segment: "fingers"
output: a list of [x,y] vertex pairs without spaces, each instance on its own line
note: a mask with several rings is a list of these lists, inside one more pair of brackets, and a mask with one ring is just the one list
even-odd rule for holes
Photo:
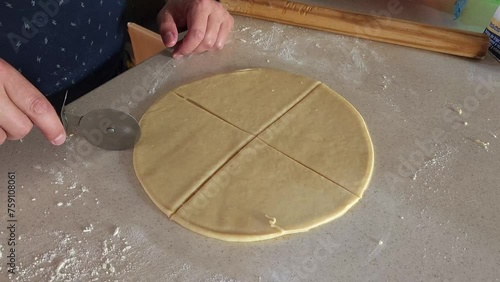
[[197,48],[205,37],[209,16],[211,11],[207,9],[202,4],[192,5],[192,8],[187,11],[187,23],[188,31],[182,42],[179,46],[173,53],[174,58],[178,58],[191,53]]
[[25,92],[25,95],[14,95],[11,98],[21,111],[25,113],[33,123],[35,125],[39,128],[44,136],[54,145],[60,145],[64,143],[66,138],[65,131],[53,107],[44,96],[37,91],[31,89],[32,91]]
[[178,33],[177,26],[173,17],[172,13],[168,9],[166,4],[165,6],[160,12],[158,18],[159,29],[163,42],[166,47],[173,47],[177,43],[178,37]]
[[160,13],[158,17],[158,23],[163,41],[167,47],[172,47],[177,43],[178,37],[178,29],[182,29],[187,28],[188,31],[182,42],[178,43],[172,57],[177,58],[194,53],[200,53],[206,51],[218,49],[222,49],[226,42],[231,29],[234,23],[234,19],[220,3],[213,0],[169,0]]
[[44,136],[54,145],[60,145],[64,143],[66,139],[66,136],[64,128],[55,110],[45,97],[42,95],[35,95],[26,99],[24,104],[21,104],[20,108],[25,112],[32,121],[41,131]]
[[20,110],[17,107],[10,99],[7,95],[3,88],[0,91],[0,111],[3,115],[0,115],[0,126],[4,135],[6,139],[11,140],[18,140],[24,138],[32,129],[33,125],[30,119]]
[[198,46],[194,49],[193,53],[200,53],[209,50],[213,49],[216,42],[218,38],[219,30],[221,26],[223,20],[213,14],[211,14],[208,19],[207,26],[204,38],[202,40]]
[[0,127],[0,145],[2,145],[6,140],[7,136],[4,130]]
[[[18,110],[22,112],[32,123],[38,127],[46,138],[48,140],[55,145],[59,145],[63,144],[66,138],[66,134],[57,114],[52,106],[46,98],[30,83],[20,74],[9,65],[10,70],[6,70],[6,79],[4,82],[4,91],[6,95],[12,102]],[[8,112],[6,114],[2,113],[2,116],[7,116],[12,113]],[[20,118],[22,123],[25,123],[25,119]],[[5,130],[6,129],[2,123],[1,127]],[[10,130],[6,136],[10,137]],[[11,112],[17,112],[11,108]],[[13,138],[18,137],[13,134]],[[21,133],[25,128],[24,126]]]
[[227,39],[234,24],[234,20],[230,15],[230,17],[227,21],[223,22],[220,28],[216,42],[214,47],[219,50],[222,49],[227,41]]

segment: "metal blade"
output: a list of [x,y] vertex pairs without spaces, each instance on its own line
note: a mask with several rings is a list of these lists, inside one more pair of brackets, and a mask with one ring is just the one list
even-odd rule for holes
[[123,150],[133,148],[136,143],[139,139],[141,135],[141,131],[137,120],[129,114],[119,111],[111,109],[97,109],[89,112],[82,117],[79,122],[78,129],[79,134],[81,135],[92,144],[101,148],[109,150]]

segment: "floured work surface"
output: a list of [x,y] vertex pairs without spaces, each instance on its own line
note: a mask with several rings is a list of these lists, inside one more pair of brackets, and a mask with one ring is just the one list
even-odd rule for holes
[[193,231],[211,237],[229,241],[257,241],[297,232],[303,232],[341,216],[361,197],[369,182],[373,168],[373,147],[365,124],[359,113],[346,100],[323,84],[309,78],[271,69],[248,69],[203,79],[180,87],[168,93],[149,108],[141,120],[142,136],[134,151],[134,167],[140,182],[155,204],[173,220]]

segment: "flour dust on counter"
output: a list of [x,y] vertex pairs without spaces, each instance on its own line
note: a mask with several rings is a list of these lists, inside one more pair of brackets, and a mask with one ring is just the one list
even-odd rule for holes
[[259,29],[253,29],[246,27],[238,27],[234,29],[240,34],[233,35],[237,37],[242,35],[246,37],[246,33],[250,34],[251,41],[245,41],[245,43],[255,45],[261,49],[261,51],[276,51],[278,58],[288,62],[292,62],[298,64],[303,64],[303,62],[298,60],[297,47],[297,41],[291,39],[286,33],[284,29],[287,26],[276,24],[274,24],[269,31],[263,31]]
[[[87,205],[87,200],[83,198],[85,194],[89,192],[89,188],[79,183],[77,174],[73,174],[71,170],[64,170],[58,171],[54,168],[47,169],[43,169],[41,165],[35,165],[33,168],[37,171],[49,174],[54,176],[54,181],[52,181],[55,197],[53,198],[55,202],[54,205],[58,207],[69,207],[76,203],[80,203],[83,205]],[[36,198],[32,198],[32,201],[36,201]]]
[[[407,187],[401,197],[401,199],[408,203],[417,202],[422,199],[432,198],[435,199],[450,199],[455,192],[452,187],[447,187],[446,183],[452,180],[451,169],[457,162],[459,155],[459,148],[446,143],[440,143],[438,144],[432,144],[428,149],[433,152],[432,155],[425,156],[419,151],[413,151],[410,155],[413,157],[400,157],[400,163],[398,169],[405,176],[405,180],[409,180]],[[417,155],[421,155],[422,158],[416,159],[412,158]],[[423,207],[421,214],[424,214],[427,207]]]
[[38,171],[44,172],[54,176],[54,180],[50,183],[52,184],[59,185],[63,185],[64,183],[64,177],[63,172],[59,171],[58,170],[57,172],[55,168],[45,169],[40,165],[34,165],[33,168]]
[[[247,26],[244,24],[237,24],[234,28],[233,37],[237,39],[246,38],[250,38],[243,43],[253,46],[251,56],[255,56],[263,61],[275,59],[294,66],[306,66],[316,69],[315,73],[329,73],[342,79],[358,86],[362,85],[371,68],[377,68],[386,60],[374,49],[368,48],[367,40],[347,37],[342,35],[330,34],[327,36],[320,32],[311,33],[308,29],[293,27],[277,23],[273,23],[270,28],[264,30]],[[320,56],[314,56],[310,54],[320,54]]]
[[[90,194],[90,188],[86,185],[81,183],[81,179],[85,178],[79,174],[82,174],[92,166],[92,160],[83,158],[79,161],[75,161],[72,156],[79,156],[80,150],[78,146],[79,142],[86,142],[86,141],[74,135],[70,135],[63,147],[63,157],[57,156],[59,161],[49,164],[36,164],[32,166],[35,173],[41,173],[53,179],[48,187],[40,187],[37,185],[32,185],[29,189],[31,190],[36,188],[36,191],[31,191],[32,195],[43,193],[52,193],[55,195],[50,198],[53,202],[48,205],[63,209],[72,207],[74,205],[80,205],[85,206],[89,204],[91,199],[85,196]],[[44,214],[48,214],[50,207],[46,207]],[[37,197],[32,197],[32,202],[36,201]],[[85,143],[85,147],[89,145]]]
[[101,226],[95,226],[100,231],[99,235],[90,237],[90,232],[72,233],[61,231],[48,232],[40,231],[26,239],[24,245],[35,245],[40,239],[50,243],[38,247],[30,252],[30,256],[23,258],[18,274],[14,278],[19,281],[109,281],[124,280],[130,272],[136,268],[128,262],[133,252],[132,244],[140,244],[140,242],[129,243],[128,232],[124,232],[123,236],[118,233],[110,233],[108,227],[104,233]]
[[486,151],[490,151],[489,150],[490,143],[479,139],[477,138],[472,139],[472,138],[470,139],[476,144],[481,147]]
[[[76,233],[70,231],[79,224],[70,220],[77,220],[73,211],[93,209],[94,197],[90,196],[95,193],[82,182],[86,177],[87,169],[92,166],[92,162],[89,158],[72,166],[63,164],[75,151],[75,142],[79,139],[71,136],[68,141],[62,148],[64,157],[51,164],[41,163],[31,166],[33,176],[52,180],[46,185],[39,185],[36,181],[25,190],[29,199],[30,210],[39,211],[39,224],[30,227],[29,233],[19,235],[19,239],[25,247],[21,249],[19,268],[17,275],[10,277],[18,281],[109,281],[118,279],[124,275],[129,267],[124,261],[128,258],[131,248],[126,239],[117,234],[106,234],[102,237],[102,226],[95,222],[83,226]],[[56,231],[46,230],[44,222],[54,221],[62,223]],[[74,224],[66,225],[62,222],[71,222]],[[45,241],[43,245],[38,244]]]
[[94,228],[93,224],[90,224],[83,229],[83,233],[89,233],[93,231],[94,229]]
[[[471,143],[482,149],[487,152],[490,152],[490,142],[498,138],[497,133],[495,132],[500,132],[499,130],[494,131],[486,129],[487,125],[482,125],[480,131],[477,125],[477,121],[471,124],[465,119],[474,117],[472,112],[466,110],[464,111],[460,105],[454,105],[447,108],[444,117],[445,121],[449,124],[451,129],[458,132],[463,138],[465,143]],[[490,121],[489,117],[486,121],[481,121],[486,124]],[[464,131],[464,127],[469,127],[469,130]],[[449,114],[451,113],[455,115]]]
[[[147,70],[150,77],[149,81],[145,82],[143,86],[147,86],[147,93],[150,95],[156,93],[158,86],[162,85],[165,81],[169,78],[176,67],[176,63],[174,60],[170,60],[164,64],[156,65],[154,69],[149,69]],[[182,64],[182,61],[178,63]]]
[[389,77],[388,75],[382,75],[383,80],[381,84],[383,90],[386,90],[388,87],[392,82],[392,80],[396,77],[393,75]]
[[234,279],[219,273],[220,274],[207,274],[204,269],[196,267],[189,263],[184,262],[181,260],[174,260],[167,265],[163,267],[161,272],[154,276],[157,279],[164,281],[189,281],[212,282],[239,282],[239,280]]
[[412,177],[411,178],[413,181],[424,177],[425,185],[431,179],[436,179],[441,177],[447,172],[446,169],[450,166],[449,162],[453,160],[455,154],[459,152],[458,148],[445,144],[435,144],[433,145],[435,153],[431,157],[427,159],[419,166],[415,169]]

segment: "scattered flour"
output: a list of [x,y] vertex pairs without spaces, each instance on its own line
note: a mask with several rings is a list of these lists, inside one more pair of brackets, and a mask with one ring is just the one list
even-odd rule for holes
[[[262,56],[271,57],[276,57],[286,63],[296,65],[302,65],[306,64],[310,67],[317,68],[323,70],[327,69],[341,78],[357,85],[361,85],[370,71],[368,64],[373,63],[378,64],[386,60],[374,50],[369,50],[366,41],[341,35],[337,35],[331,34],[327,36],[323,33],[311,32],[293,27],[275,23],[265,30],[241,26],[235,26],[235,34],[236,38],[246,38],[243,42],[254,46],[257,48],[252,48],[252,52]],[[318,51],[323,53],[322,56],[311,56],[311,53],[317,53]],[[304,38],[300,40],[294,38]]]
[[278,57],[286,61],[295,63],[299,65],[303,64],[304,62],[303,60],[299,60],[299,55],[298,55],[296,50],[297,42],[294,40],[284,40],[280,47],[280,51],[278,53]]
[[120,227],[116,227],[114,232],[113,235],[114,237],[118,237],[120,233]]
[[58,185],[63,185],[64,183],[64,178],[62,174],[62,172],[56,172],[55,176],[56,178],[55,182],[52,183]]
[[156,93],[157,89],[157,87],[163,84],[169,77],[173,70],[176,66],[174,60],[170,60],[165,64],[161,64],[156,66],[156,71],[152,72],[148,69],[150,76],[151,74],[151,79],[149,83],[146,85],[151,85],[148,91],[148,94],[152,94]]
[[382,85],[382,89],[385,90],[387,89],[390,84],[391,86],[392,80],[396,77],[393,75],[390,77],[386,75],[383,75],[382,78],[383,78]]
[[90,224],[89,226],[84,228],[83,231],[83,233],[88,233],[92,232],[94,228],[93,225],[94,224]]
[[[123,280],[125,274],[131,268],[125,261],[131,249],[131,248],[125,241],[118,237],[109,236],[110,238],[103,240],[101,247],[95,246],[94,242],[90,242],[77,236],[59,231],[57,232],[51,232],[48,236],[53,237],[56,246],[52,246],[38,254],[35,254],[33,258],[21,267],[17,276],[15,277],[17,281],[116,281]],[[37,241],[36,237],[32,237],[36,239],[28,239]]]
[[208,282],[237,282],[239,281],[231,278],[230,278],[223,276],[225,275],[220,274],[216,274],[211,277],[201,281]]
[[54,180],[50,182],[52,183],[51,184],[59,185],[63,185],[64,183],[64,176],[62,172],[61,171],[57,171],[53,168],[47,169],[41,167],[43,166],[39,165],[34,165],[33,168],[38,171],[44,172],[54,176]]
[[[89,190],[86,186],[80,185],[76,182],[73,182],[71,185],[66,188],[67,192],[63,194],[63,196],[64,200],[62,201],[57,202],[57,206],[59,207],[64,206],[68,207],[73,205],[76,201],[82,198],[84,194],[89,192]],[[58,194],[59,190],[54,190],[55,194]],[[85,201],[81,204],[85,205]]]
[[240,34],[251,38],[250,42],[244,39],[240,41],[254,45],[258,47],[256,50],[269,55],[277,56],[284,61],[291,62],[298,64],[303,64],[303,61],[299,60],[299,55],[296,50],[297,48],[297,40],[288,39],[284,30],[287,27],[279,24],[273,24],[269,31],[263,31],[259,29],[254,29],[247,27],[236,29]]
[[364,59],[366,55],[362,51],[365,46],[361,47],[357,45],[353,45],[349,53],[346,57],[348,58],[345,63],[340,65],[340,74],[344,80],[351,81],[358,85],[362,83],[362,81],[366,75],[369,71]]
[[479,139],[473,139],[473,140],[477,145],[481,146],[484,150],[489,151],[489,147],[490,143],[488,142],[483,141]]
[[412,177],[412,180],[417,180],[417,178],[425,173],[428,178],[424,179],[425,183],[429,181],[431,177],[435,178],[442,175],[447,167],[447,163],[452,159],[453,154],[457,153],[459,149],[445,145],[439,145],[443,147],[436,149],[436,152],[432,158],[425,161],[415,172]]

